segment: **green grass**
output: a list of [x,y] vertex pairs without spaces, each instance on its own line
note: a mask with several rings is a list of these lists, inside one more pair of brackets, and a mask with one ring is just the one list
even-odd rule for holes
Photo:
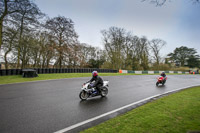
[[[21,75],[13,76],[0,76],[0,84],[18,83],[21,82],[33,81],[46,80],[57,79],[70,78],[85,77],[90,77],[93,75],[90,73],[61,73],[57,74],[39,74],[39,76],[34,78],[22,78],[22,76]],[[133,74],[128,74],[112,73],[99,73],[100,76],[116,76],[127,75],[131,75]]]
[[84,133],[186,133],[189,131],[200,131],[200,87],[196,87],[181,91],[151,102],[137,108],[131,111],[119,116],[105,122],[94,127],[93,127],[81,132]]
[[[58,74],[39,74],[39,77],[31,78],[22,78],[22,76],[21,75],[13,76],[0,76],[0,84],[4,84],[15,83],[23,82],[34,81],[45,80],[58,79],[69,78],[86,77],[91,77],[91,73],[58,73],[60,74],[56,73]],[[140,74],[128,73],[129,74],[122,73],[124,74],[118,73],[99,73],[100,76],[114,76],[131,75],[160,75],[158,74]],[[169,75],[181,75],[179,74],[166,74]]]

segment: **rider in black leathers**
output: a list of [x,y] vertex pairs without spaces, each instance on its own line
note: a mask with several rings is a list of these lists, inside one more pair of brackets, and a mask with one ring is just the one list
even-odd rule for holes
[[92,85],[92,87],[96,87],[97,91],[100,92],[101,92],[100,89],[101,86],[103,86],[103,81],[101,77],[99,75],[98,77],[98,72],[97,71],[93,71],[92,74],[92,79],[87,82],[87,83],[90,82],[90,83],[94,81],[95,81]]
[[166,82],[166,76],[165,72],[162,72],[160,76],[164,77],[164,82]]
[[162,72],[160,76],[164,77],[165,79],[166,75],[165,72]]

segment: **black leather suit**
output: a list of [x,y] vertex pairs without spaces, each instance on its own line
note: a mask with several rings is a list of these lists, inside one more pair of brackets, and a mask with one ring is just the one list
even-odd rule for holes
[[100,87],[103,86],[103,81],[101,77],[97,75],[98,76],[93,76],[91,80],[90,80],[87,82],[91,82],[95,81],[93,85],[93,87],[97,87],[96,88],[100,93]]

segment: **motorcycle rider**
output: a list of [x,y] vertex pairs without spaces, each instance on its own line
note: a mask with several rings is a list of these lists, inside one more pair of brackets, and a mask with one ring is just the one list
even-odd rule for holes
[[89,83],[90,81],[90,83],[94,81],[95,81],[94,84],[93,83],[91,87],[96,87],[97,92],[100,92],[100,87],[103,86],[103,81],[101,77],[99,75],[98,77],[98,72],[97,71],[93,71],[92,74],[92,79],[85,83]]
[[162,72],[160,76],[164,77],[165,79],[166,75],[165,72]]
[[166,82],[166,76],[165,72],[162,72],[160,76],[164,77],[164,82]]

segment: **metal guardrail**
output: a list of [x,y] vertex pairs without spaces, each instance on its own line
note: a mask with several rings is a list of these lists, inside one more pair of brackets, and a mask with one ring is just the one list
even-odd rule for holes
[[[125,73],[129,73],[142,74],[158,74],[162,72],[164,71],[161,71],[133,71],[129,70]],[[189,72],[175,71],[165,71],[163,72],[168,73],[182,74],[189,74]],[[122,74],[124,70],[125,71],[124,69],[122,72]],[[197,74],[199,73],[194,73]]]
[[[36,70],[38,74],[42,74],[57,73],[91,73],[93,71],[98,71],[100,73],[117,73],[118,71],[119,70],[108,69],[104,69],[88,68],[65,68],[61,69],[53,68],[48,68],[44,69],[40,68],[37,68],[33,70]],[[22,75],[22,69],[1,69],[0,72],[0,76],[15,75]]]

